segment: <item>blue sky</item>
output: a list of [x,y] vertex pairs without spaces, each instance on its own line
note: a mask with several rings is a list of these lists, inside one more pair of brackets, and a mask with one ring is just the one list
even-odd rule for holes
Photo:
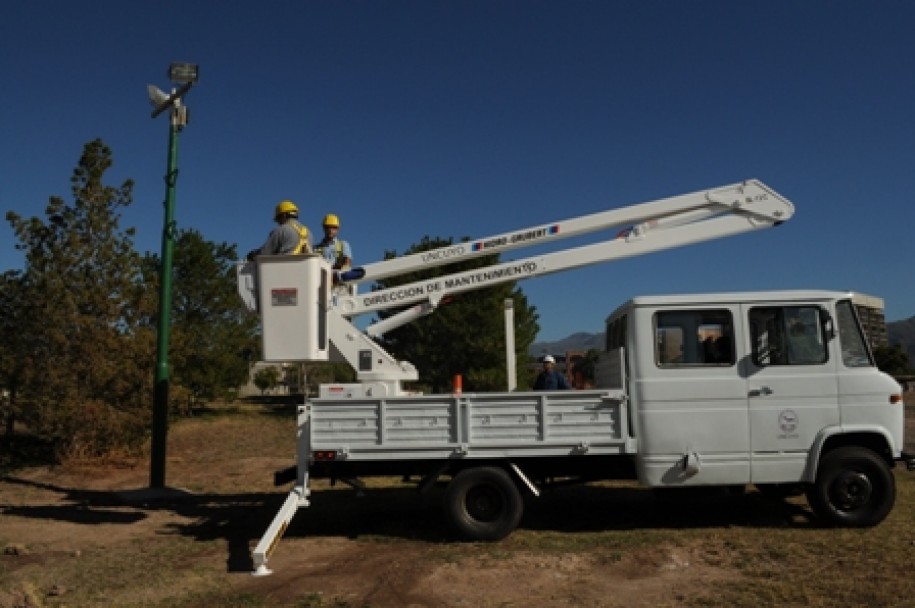
[[[136,226],[139,251],[160,251],[168,129],[166,116],[151,120],[145,85],[169,86],[165,72],[173,59],[199,63],[201,80],[185,99],[192,119],[180,138],[176,217],[180,227],[199,229],[208,240],[237,243],[240,253],[260,245],[271,227],[272,207],[283,198],[295,200],[313,231],[327,211],[339,215],[358,264],[382,259],[385,249],[401,252],[423,236],[482,237],[621,206],[758,178],[794,202],[796,217],[778,228],[520,283],[541,316],[540,340],[556,340],[578,331],[600,331],[607,313],[633,295],[754,289],[808,288],[854,290],[884,297],[889,321],[915,316],[913,219],[915,116],[915,2],[698,2],[380,1],[281,2],[119,1],[101,2],[21,2],[0,21],[0,67],[5,89],[0,147],[0,211],[42,216],[49,195],[70,197],[69,177],[85,143],[100,136],[115,153],[109,182],[135,179],[134,204],[123,213],[123,226]],[[22,266],[6,221],[0,225],[0,270]]]

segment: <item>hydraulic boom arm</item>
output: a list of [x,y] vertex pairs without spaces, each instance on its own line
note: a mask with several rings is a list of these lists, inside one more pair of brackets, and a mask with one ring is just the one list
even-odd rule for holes
[[[503,250],[518,248],[623,225],[635,224],[605,241],[525,259],[513,261],[359,295],[340,298],[337,304],[342,315],[349,317],[419,302],[428,302],[433,309],[444,296],[498,284],[625,258],[737,234],[775,225],[787,220],[793,215],[793,204],[756,180],[744,183],[604,212],[450,246],[432,251],[364,266],[365,274],[362,280],[381,278]],[[371,326],[369,334],[379,333]]]
[[[787,220],[794,213],[792,204],[757,180],[749,180],[743,183],[668,198],[605,211],[451,245],[442,248],[363,265],[364,274],[358,281],[376,281],[387,277],[455,262],[483,255],[541,244],[620,226],[638,224],[671,216],[678,216],[684,221],[698,221],[711,215],[729,212],[738,213],[748,218],[754,215],[765,225]],[[703,212],[694,216],[686,215],[691,211]]]
[[[550,223],[367,265],[335,276],[321,256],[262,256],[254,263],[240,263],[237,270],[239,291],[249,308],[261,312],[264,359],[272,361],[300,361],[345,360],[354,368],[368,395],[401,395],[400,381],[417,379],[417,370],[408,362],[395,360],[371,338],[434,311],[445,296],[503,283],[626,258],[774,226],[790,219],[795,211],[792,203],[755,179],[746,182]],[[334,278],[352,282],[375,280],[497,252],[535,245],[616,227],[625,227],[595,243],[362,294],[354,294],[333,287]],[[359,315],[404,306],[409,308],[359,331],[349,320]]]

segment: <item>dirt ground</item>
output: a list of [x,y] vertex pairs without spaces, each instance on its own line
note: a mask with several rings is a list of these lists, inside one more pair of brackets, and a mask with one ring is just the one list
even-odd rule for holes
[[[392,489],[379,515],[369,504],[346,514],[358,520],[332,522],[336,506],[301,511],[269,562],[273,575],[253,578],[250,552],[278,506],[283,494],[200,495],[175,492],[163,497],[148,497],[146,471],[137,466],[110,471],[83,467],[78,469],[32,469],[0,481],[0,546],[0,572],[12,587],[0,591],[0,607],[169,605],[360,606],[527,606],[535,599],[540,606],[673,606],[687,589],[728,578],[727,569],[709,567],[694,555],[699,549],[688,545],[665,548],[650,546],[625,551],[587,554],[531,548],[446,543],[434,507],[409,505],[406,491]],[[385,525],[359,522],[364,517],[404,517],[403,508],[416,525],[396,524],[393,538],[386,535]],[[253,459],[234,469],[232,476],[265,475],[267,463]],[[334,505],[352,500],[349,492],[326,490]],[[144,571],[147,567],[158,569],[155,577]]]
[[[486,546],[457,545],[453,557],[442,556],[439,543],[385,541],[346,536],[341,523],[330,535],[309,536],[306,530],[291,529],[270,560],[273,575],[253,578],[249,553],[279,501],[262,496],[241,497],[184,495],[178,491],[161,498],[139,489],[148,481],[140,467],[112,471],[84,468],[78,470],[34,469],[2,480],[0,489],[3,516],[0,520],[0,570],[6,580],[22,581],[0,592],[0,606],[88,605],[169,605],[169,598],[181,598],[181,606],[261,605],[252,598],[261,598],[264,606],[481,606],[651,606],[674,605],[684,586],[703,585],[728,577],[728,572],[704,566],[692,557],[690,547],[636,549],[617,561],[600,554],[522,550],[505,557]],[[172,555],[163,569],[158,559],[152,560],[159,571],[156,577],[144,577],[142,564],[147,550]],[[264,463],[252,460],[235,470],[238,477],[265,474]],[[123,587],[118,573],[111,570],[125,568],[118,560],[130,560],[131,586]],[[87,589],[100,584],[108,586],[95,592]],[[296,517],[309,518],[307,510]],[[418,515],[436,517],[422,510]]]
[[[273,575],[253,578],[250,552],[284,499],[286,489],[272,488],[271,473],[291,463],[291,420],[271,420],[258,440],[251,440],[250,425],[263,422],[246,417],[183,423],[169,432],[168,491],[149,493],[147,461],[126,459],[102,464],[26,468],[0,478],[0,608],[55,606],[475,606],[653,606],[716,605],[716,588],[741,584],[740,547],[780,532],[797,520],[797,535],[807,530],[802,507],[788,504],[776,510],[752,497],[738,514],[724,506],[693,513],[660,512],[649,492],[634,488],[581,488],[556,500],[546,497],[526,513],[522,529],[500,544],[451,543],[441,525],[434,497],[418,502],[413,491],[398,487],[377,489],[358,500],[351,489],[319,489],[310,508],[300,511],[269,561]],[[909,438],[915,438],[915,426],[910,419]]]

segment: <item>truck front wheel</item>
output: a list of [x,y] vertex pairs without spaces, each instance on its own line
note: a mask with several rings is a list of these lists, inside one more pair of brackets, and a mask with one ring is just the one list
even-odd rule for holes
[[445,497],[445,513],[450,524],[461,537],[468,540],[487,541],[499,540],[509,535],[517,526],[523,514],[523,500],[517,487],[506,471],[496,467],[480,467],[463,470],[455,476],[448,486]]
[[850,527],[869,527],[880,523],[892,509],[895,501],[895,480],[887,463],[879,456],[869,449],[857,447],[840,447],[822,457],[814,484],[807,489],[807,499],[814,513],[827,524]]

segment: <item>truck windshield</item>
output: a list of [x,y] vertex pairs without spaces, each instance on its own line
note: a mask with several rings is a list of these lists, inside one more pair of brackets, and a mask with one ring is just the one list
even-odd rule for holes
[[844,366],[850,367],[867,367],[875,365],[862,333],[852,302],[848,300],[844,300],[837,303],[837,318],[838,332]]

